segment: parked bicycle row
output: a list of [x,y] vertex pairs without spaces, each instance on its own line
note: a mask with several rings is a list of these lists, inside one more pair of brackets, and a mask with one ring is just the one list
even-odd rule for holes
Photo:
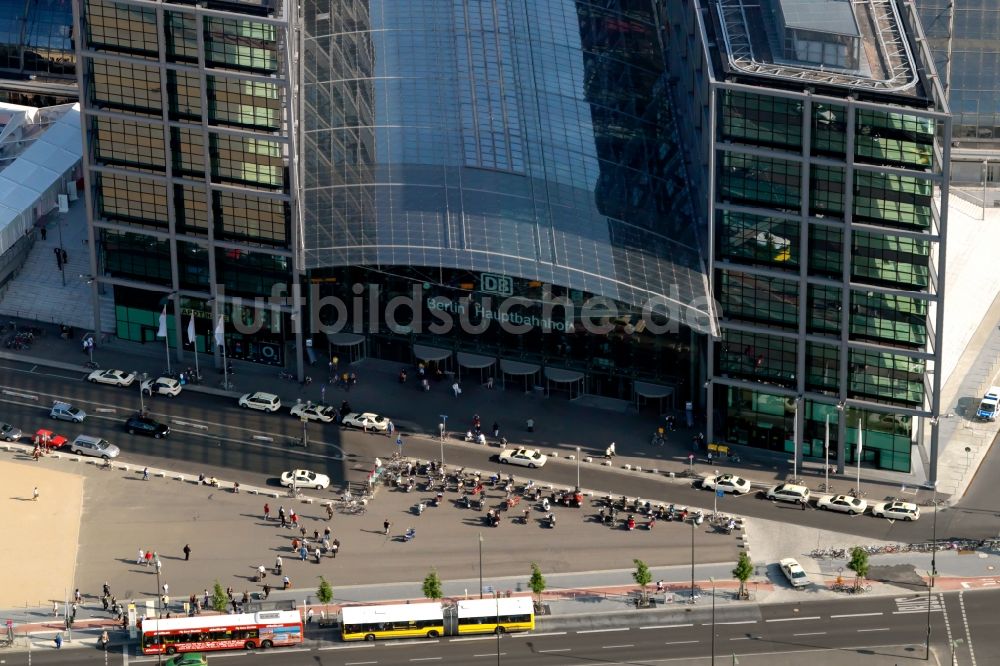
[[[962,550],[976,550],[981,549],[996,550],[1000,549],[1000,538],[980,539],[940,540],[933,542],[885,544],[877,544],[858,546],[871,555],[918,552],[922,553],[935,551]],[[848,557],[852,548],[816,548],[808,554],[815,559],[844,559]]]

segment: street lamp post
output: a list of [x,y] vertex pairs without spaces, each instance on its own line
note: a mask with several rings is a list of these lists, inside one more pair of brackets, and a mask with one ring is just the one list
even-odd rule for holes
[[580,487],[580,463],[581,447],[577,446],[576,449],[576,490],[579,491]]
[[140,374],[137,370],[135,373],[139,379],[140,408],[140,415],[145,414],[144,401],[144,390],[143,386],[148,376],[148,374],[144,372]]
[[441,466],[443,467],[445,463],[444,452],[444,442],[446,437],[447,425],[447,420],[448,416],[445,414],[441,414],[440,417],[441,421],[440,426],[440,454]]
[[690,603],[695,603],[695,520],[690,521],[691,529],[691,586]]
[[937,549],[936,540],[936,520],[937,516],[936,489],[937,484],[936,481],[932,484],[932,505],[934,512],[932,523],[932,554],[931,567],[927,589],[927,606],[926,629],[925,660],[929,660],[930,654],[931,628],[932,595],[936,574],[936,553]]
[[482,558],[483,538],[480,533],[478,538],[479,546],[479,579],[480,599],[484,598],[483,597],[483,569]]
[[711,662],[712,666],[715,665],[715,596],[715,580],[713,576],[710,580],[712,584],[712,616],[711,627],[712,631],[711,644]]

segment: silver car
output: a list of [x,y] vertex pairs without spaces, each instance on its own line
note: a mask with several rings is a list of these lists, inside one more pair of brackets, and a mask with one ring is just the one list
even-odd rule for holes
[[98,437],[83,435],[79,435],[70,445],[71,452],[77,455],[84,455],[109,459],[118,457],[120,453],[120,449],[106,440]]
[[20,429],[6,423],[0,423],[0,439],[9,442],[17,441],[24,435]]
[[82,423],[85,419],[87,415],[84,411],[69,404],[64,402],[55,402],[51,408],[50,415],[52,419],[72,421],[78,423]]

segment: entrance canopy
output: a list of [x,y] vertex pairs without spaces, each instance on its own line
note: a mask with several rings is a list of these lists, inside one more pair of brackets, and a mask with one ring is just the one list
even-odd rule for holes
[[501,359],[501,369],[506,374],[520,376],[532,375],[536,373],[540,370],[540,366],[536,364],[525,363],[517,361]]
[[634,381],[634,389],[637,395],[651,399],[660,399],[672,396],[675,392],[673,387],[643,382],[639,381]]
[[446,360],[450,358],[453,352],[449,350],[421,345],[414,345],[413,350],[414,354],[419,360],[429,362],[438,362]]
[[480,355],[463,352],[458,352],[456,355],[458,363],[461,367],[469,369],[484,369],[493,366],[496,361],[494,357]]
[[362,335],[351,333],[328,333],[327,336],[329,343],[333,345],[347,347],[353,347],[364,343],[365,337]]
[[570,383],[582,380],[585,375],[581,372],[564,369],[547,367],[545,370],[545,376],[547,380],[558,383]]

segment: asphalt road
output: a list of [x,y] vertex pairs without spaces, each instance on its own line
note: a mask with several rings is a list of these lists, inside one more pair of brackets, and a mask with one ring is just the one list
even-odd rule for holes
[[[71,439],[82,433],[101,435],[121,447],[123,460],[195,474],[230,476],[236,469],[241,483],[277,486],[277,474],[292,467],[306,467],[329,475],[337,488],[346,480],[360,480],[366,475],[375,456],[388,457],[395,449],[394,438],[316,423],[309,423],[309,450],[289,447],[288,440],[300,437],[303,425],[286,411],[270,414],[238,408],[232,399],[186,392],[175,398],[156,396],[145,405],[154,417],[171,425],[172,433],[165,441],[126,434],[122,422],[139,408],[139,388],[124,389],[83,382],[84,374],[5,362],[0,388],[1,418],[32,434],[39,427],[47,427]],[[577,464],[564,459],[551,461],[542,469],[509,468],[511,473],[568,488],[580,481],[581,486],[616,495],[626,494],[692,506],[713,507],[715,496],[682,480],[603,467],[594,463]],[[915,542],[931,539],[933,523],[929,509],[917,523],[894,522],[867,516],[852,517],[813,510],[803,512],[793,505],[765,501],[752,495],[739,497],[727,496],[718,500],[718,510],[892,541]],[[983,495],[994,487],[986,482],[977,484],[961,506],[940,512],[937,537],[986,538],[1000,533],[1000,514]],[[502,468],[495,460],[497,448],[486,449],[451,439],[444,448],[446,464],[491,472]],[[439,459],[441,447],[437,440],[407,434],[406,423],[398,423],[407,457]],[[55,398],[68,400],[90,414],[83,425],[48,419],[48,407]],[[988,474],[1000,483],[1000,463],[991,460]]]
[[[343,644],[332,631],[307,632],[308,640],[299,648],[256,653],[251,657],[243,652],[212,653],[211,660],[252,658],[256,664],[297,665],[392,666],[427,662],[449,664],[501,663],[530,666],[554,664],[651,664],[669,661],[710,664],[713,651],[720,665],[764,655],[770,665],[801,664],[806,659],[815,665],[853,663],[901,663],[922,661],[929,619],[932,645],[937,663],[947,663],[954,641],[956,665],[991,663],[1000,648],[996,607],[1000,593],[994,590],[933,595],[929,615],[926,596],[877,597],[761,606],[720,605],[714,610],[706,597],[695,609],[582,617],[567,625],[567,619],[542,620],[535,632],[520,635],[445,638],[434,640],[385,641],[373,644]],[[35,651],[32,664],[103,664],[106,656],[95,650]],[[156,663],[156,657],[121,655],[120,648],[109,653],[107,663]],[[6,655],[5,664],[16,666],[28,663],[26,653]]]

